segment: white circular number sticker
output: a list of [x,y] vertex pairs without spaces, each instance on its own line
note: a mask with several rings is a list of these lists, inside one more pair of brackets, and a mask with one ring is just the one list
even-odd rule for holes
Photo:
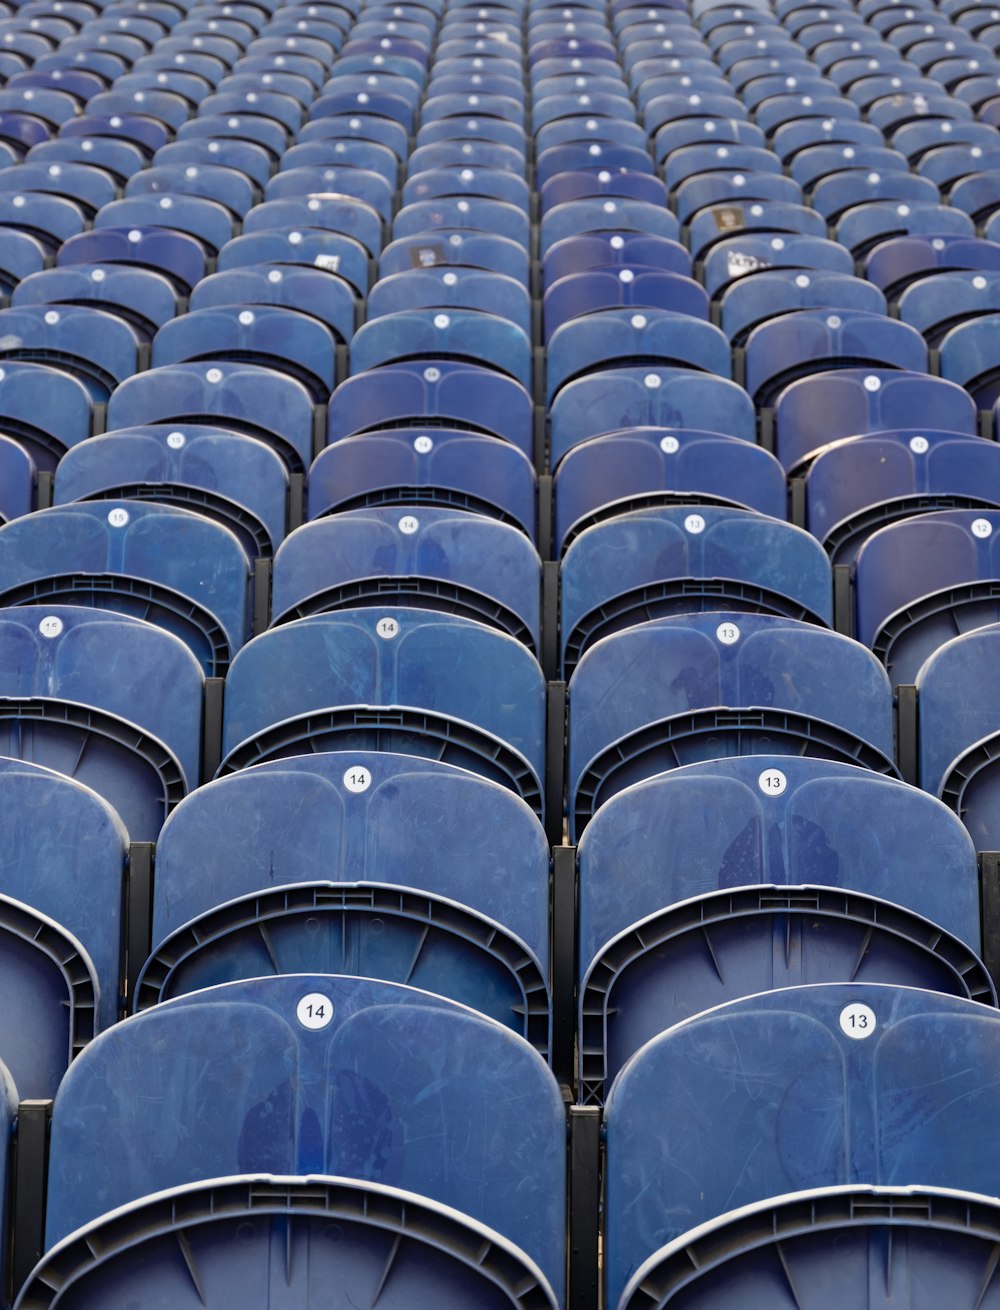
[[706,526],[704,518],[700,515],[696,514],[691,514],[686,517],[684,521],[684,526],[687,531],[692,534],[700,534]]
[[351,766],[343,776],[343,784],[350,793],[362,793],[369,789],[372,780],[370,772],[364,766]]
[[327,996],[321,993],[310,993],[302,997],[296,1006],[296,1017],[302,1026],[311,1030],[319,1030],[326,1027],[334,1017],[334,1006],[332,1000]]
[[39,631],[43,637],[50,638],[55,638],[61,634],[64,626],[62,621],[58,616],[51,615],[43,618],[39,624]]
[[166,443],[169,448],[177,450],[182,448],[186,442],[185,434],[179,431],[174,431],[169,433],[166,439]]
[[986,518],[977,518],[972,522],[971,529],[974,536],[985,539],[991,536],[993,530],[992,525]]
[[399,632],[399,622],[395,619],[390,617],[386,617],[379,620],[376,625],[376,631],[379,637],[386,640],[395,638]]
[[678,439],[674,436],[665,436],[659,443],[661,451],[668,454],[675,454],[679,449],[680,444]]
[[129,521],[129,512],[123,508],[116,508],[109,512],[107,517],[110,525],[116,528],[120,528],[126,526]]
[[721,643],[727,645],[734,644],[740,639],[740,629],[735,623],[729,622],[724,622],[717,627],[716,634],[717,638]]
[[856,1040],[864,1040],[873,1034],[877,1026],[876,1016],[873,1010],[865,1004],[859,1003],[854,1003],[844,1007],[839,1016],[839,1024],[842,1031],[847,1037]]
[[759,789],[765,794],[771,796],[779,796],[784,793],[787,787],[787,777],[781,770],[771,768],[761,772],[758,778]]
[[419,522],[416,517],[408,515],[401,518],[398,523],[399,530],[406,535],[411,535],[416,533],[419,528]]
[[414,448],[418,454],[428,454],[433,448],[433,439],[426,435],[422,435],[415,438],[414,443]]
[[929,447],[929,443],[925,437],[920,435],[913,436],[909,443],[909,447],[912,452],[918,454],[926,453]]

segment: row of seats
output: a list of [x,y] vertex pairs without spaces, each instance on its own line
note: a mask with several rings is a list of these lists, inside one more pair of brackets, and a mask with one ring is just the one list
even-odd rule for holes
[[991,1122],[996,997],[976,853],[1000,850],[992,819],[995,643],[995,435],[1000,29],[966,0],[904,8],[885,1],[660,4],[228,3],[30,0],[0,26],[0,277],[0,417],[16,490],[0,534],[4,972],[17,1003],[0,1025],[1,1231],[13,1233],[0,1303],[33,1307],[412,1305],[586,1307],[658,1305],[865,1305],[900,1286],[988,1305],[998,1213]]

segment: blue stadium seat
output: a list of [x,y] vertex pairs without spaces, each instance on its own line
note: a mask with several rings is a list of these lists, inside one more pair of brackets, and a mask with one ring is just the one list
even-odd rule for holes
[[616,232],[634,232],[675,241],[680,233],[677,218],[664,206],[637,200],[592,197],[570,201],[552,208],[542,215],[539,233],[539,253],[543,259],[554,244],[562,240],[585,233]]
[[359,242],[371,256],[377,255],[382,246],[383,226],[381,217],[371,205],[344,195],[319,193],[311,195],[265,201],[248,212],[243,221],[243,235],[279,229],[296,229],[319,228],[350,237]]
[[61,138],[74,137],[85,139],[111,137],[131,143],[151,158],[156,150],[170,141],[172,136],[170,128],[158,119],[136,113],[104,114],[89,112],[63,124],[59,134]]
[[34,363],[8,362],[0,370],[0,422],[5,436],[13,440],[25,450],[39,470],[51,471],[67,449],[93,435],[95,420],[94,406],[89,392],[81,381],[64,371]]
[[851,250],[857,259],[862,259],[881,243],[897,237],[911,236],[950,237],[973,237],[975,229],[971,219],[953,207],[925,201],[874,201],[854,206],[841,216],[835,226],[836,238]]
[[653,162],[644,147],[601,141],[571,141],[555,145],[538,153],[535,173],[536,185],[541,189],[551,183],[559,174],[584,169],[602,168],[613,172],[623,170],[653,176],[654,172]]
[[[227,142],[233,140],[242,144],[251,144],[265,150],[276,162],[287,144],[287,134],[282,125],[266,117],[247,114],[233,115],[211,114],[200,114],[182,125],[176,135],[176,141],[184,143],[192,141],[214,140]],[[153,147],[154,151],[173,141],[168,135],[164,134],[164,138],[157,141]]]
[[995,1107],[981,1075],[997,1061],[1000,1027],[995,1009],[904,986],[836,985],[778,990],[717,1008],[653,1039],[619,1077],[606,1104],[605,1282],[608,1306],[634,1307],[655,1288],[656,1305],[679,1294],[691,1308],[727,1310],[790,1287],[835,1288],[838,1299],[853,1285],[863,1299],[872,1265],[935,1299],[975,1305],[999,1216],[990,1190],[997,1162],[988,1146]]
[[672,191],[688,178],[700,174],[727,172],[735,169],[777,173],[781,171],[781,162],[771,150],[758,146],[734,144],[692,144],[675,149],[664,163],[663,176],[668,188]]
[[516,205],[503,201],[474,196],[466,198],[453,196],[415,202],[405,206],[398,211],[393,222],[392,234],[394,239],[417,235],[428,237],[439,231],[488,232],[508,238],[527,248],[530,242],[530,222],[526,213]]
[[894,982],[995,1004],[993,987],[979,958],[980,924],[975,854],[968,834],[943,805],[923,792],[847,764],[760,755],[695,764],[658,775],[621,792],[600,809],[582,836],[579,848],[579,1050],[581,1101],[599,1101],[630,1056],[659,1032],[725,1001],[803,982]]
[[[478,143],[451,140],[417,148],[409,156],[407,162],[408,173],[412,174],[436,168],[447,168],[465,166],[507,171],[523,178],[527,169],[523,152],[509,146],[485,142]],[[296,152],[305,151],[314,147],[300,145],[291,148],[285,159],[298,158]],[[302,162],[307,162],[308,156],[304,156]]]
[[336,193],[364,202],[380,214],[384,222],[388,222],[392,215],[394,186],[381,173],[356,167],[324,166],[303,166],[284,168],[269,180],[263,196],[268,201]]
[[646,621],[672,615],[700,613],[710,610],[773,614],[828,626],[832,623],[832,580],[829,563],[818,543],[803,530],[752,511],[732,507],[687,505],[629,510],[579,533],[565,551],[560,568],[562,676],[567,680],[584,654],[603,638]]
[[613,635],[589,648],[578,665],[569,686],[569,816],[571,841],[578,836],[601,804],[630,784],[679,765],[732,755],[764,753],[814,757],[859,764],[894,777],[891,685],[878,661],[858,643],[815,625],[771,615],[719,612],[657,619]]
[[119,187],[116,181],[102,169],[89,164],[69,161],[53,161],[47,163],[27,161],[5,168],[0,168],[0,193],[48,193],[67,198],[78,206],[88,218],[92,218],[99,208],[117,198],[119,194]]
[[[308,974],[227,984],[155,1007],[103,1035],[65,1080],[54,1113],[49,1176],[48,1255],[25,1291],[30,1298],[72,1248],[81,1256],[65,1272],[68,1289],[81,1281],[106,1301],[155,1285],[176,1304],[192,1274],[211,1299],[236,1293],[246,1306],[266,1305],[270,1248],[293,1216],[303,1278],[335,1283],[352,1299],[378,1297],[390,1262],[392,1287],[408,1300],[497,1307],[527,1293],[548,1310],[563,1304],[565,1225],[564,1109],[555,1079],[536,1052],[516,1034],[454,1002],[400,984]],[[127,1225],[126,1245],[94,1254],[108,1223]],[[175,1206],[151,1225],[153,1196],[167,1190]],[[180,1240],[189,1251],[189,1273],[180,1274],[169,1252]],[[90,1104],[98,1085],[110,1089],[96,1113]],[[206,1095],[224,1114],[192,1109]],[[124,1253],[137,1242],[141,1274]],[[233,1067],[245,1070],[234,1088]]]
[[783,470],[772,455],[748,441],[718,433],[681,428],[633,427],[592,438],[571,447],[557,468],[554,479],[554,531],[556,551],[561,552],[585,529],[624,513],[654,505],[724,505],[752,509],[776,519],[785,516],[786,488]]
[[995,350],[996,333],[1000,325],[1000,314],[995,312],[979,315],[950,327],[938,341],[938,371],[942,377],[964,387],[973,398],[980,410],[991,410],[1000,394],[1000,370]]
[[151,364],[155,368],[172,365],[210,361],[247,362],[296,379],[307,389],[316,403],[325,402],[336,383],[336,342],[330,330],[317,319],[293,309],[264,304],[249,306],[233,305],[193,309],[165,324],[157,333],[152,344]]
[[118,383],[137,372],[144,362],[142,344],[135,330],[121,318],[105,311],[73,304],[54,306],[28,304],[0,311],[0,360],[32,361],[58,367],[78,378],[89,391],[96,404],[105,401]]
[[532,464],[524,452],[509,442],[458,428],[432,426],[425,430],[414,420],[413,426],[370,431],[334,442],[318,454],[309,472],[307,498],[309,519],[373,506],[443,506],[470,511],[513,524],[535,541],[537,482]]
[[[549,1048],[548,949],[548,848],[537,818],[509,791],[459,769],[402,755],[363,751],[302,756],[240,771],[199,789],[176,809],[158,840],[152,954],[136,985],[137,1009],[223,981],[274,973],[343,972],[398,981],[461,1001],[518,1031],[544,1055]],[[255,841],[244,819],[252,811],[269,829],[266,847]],[[261,931],[282,955],[261,958]],[[484,870],[504,866],[503,879],[483,878]]]
[[369,278],[369,254],[359,241],[342,234],[317,228],[291,228],[268,230],[239,236],[227,243],[219,253],[216,268],[218,273],[270,264],[307,267],[312,270],[336,274],[349,285],[357,297],[363,297],[367,291]]
[[215,424],[254,436],[276,449],[292,473],[306,469],[313,456],[314,405],[310,394],[299,381],[273,370],[249,364],[221,361],[208,367],[200,364],[167,365],[133,376],[115,390],[108,403],[107,422],[108,429],[126,428],[151,423],[182,422]]
[[971,435],[920,427],[873,432],[837,441],[815,459],[806,476],[807,527],[823,544],[835,564],[850,564],[866,537],[889,522],[937,509],[1000,507],[1000,447]]
[[641,267],[637,269],[623,268],[616,272],[598,269],[570,274],[550,284],[543,298],[544,337],[547,341],[557,329],[570,320],[610,309],[659,309],[709,320],[709,301],[704,289],[692,279],[682,275]]
[[50,250],[36,237],[25,231],[8,227],[0,231],[0,295],[8,298],[21,281],[47,268],[50,260]]
[[262,189],[271,174],[271,159],[265,148],[256,144],[232,138],[226,140],[192,139],[174,141],[160,148],[154,156],[154,165],[180,165],[184,167],[218,164],[224,158],[226,167],[237,170]]
[[901,237],[881,243],[867,256],[864,266],[865,276],[881,287],[890,303],[897,300],[910,283],[935,272],[968,269],[979,271],[995,271],[1000,269],[1000,243],[970,237],[941,235]]
[[875,368],[834,371],[800,379],[790,384],[777,399],[774,408],[774,451],[787,472],[794,472],[835,441],[869,432],[922,427],[974,434],[978,431],[976,409],[971,397],[955,384],[920,373]]
[[204,276],[208,265],[207,251],[201,241],[185,232],[152,226],[93,229],[67,239],[59,250],[57,262],[60,267],[71,265],[136,264],[168,278],[181,294],[187,294],[195,283]]
[[242,218],[258,200],[258,188],[239,169],[216,163],[189,163],[159,163],[136,174],[130,179],[124,191],[127,197],[146,195],[175,197],[181,195],[206,199],[221,205],[238,218]]
[[401,195],[401,202],[404,206],[438,198],[458,197],[475,198],[487,197],[517,206],[526,212],[530,210],[531,194],[524,178],[505,170],[490,169],[476,161],[476,166],[466,165],[417,172],[411,167]]
[[0,644],[4,653],[0,686],[0,715],[3,721],[3,754],[47,767],[83,783],[108,801],[119,814],[133,841],[153,841],[170,808],[199,783],[203,676],[188,648],[177,638],[143,621],[89,608],[58,606],[4,609],[0,615]]
[[302,167],[321,167],[332,166],[344,168],[355,168],[377,173],[393,185],[397,183],[399,171],[399,159],[389,147],[358,138],[344,140],[326,139],[307,141],[290,146],[283,154],[280,161],[280,168],[287,169]]
[[826,118],[804,118],[784,123],[771,134],[769,145],[784,162],[790,162],[799,151],[820,144],[869,144],[877,146],[884,144],[884,138],[881,132],[869,123],[838,117]]
[[0,1050],[22,1098],[51,1098],[71,1060],[96,1034],[118,1021],[123,963],[120,957],[121,906],[128,851],[127,835],[117,814],[90,789],[40,766],[14,759],[0,760],[0,810],[5,834],[6,854],[0,886],[3,986],[8,1001],[0,1027]]
[[[607,310],[566,322],[551,335],[546,349],[546,394],[550,404],[559,390],[592,370],[615,371],[643,363],[656,368],[681,368],[700,371],[726,379],[732,375],[732,350],[722,331],[706,321],[684,314],[657,309],[637,310]],[[623,426],[620,419],[614,426]]]
[[997,781],[996,764],[997,731],[1000,724],[993,677],[989,671],[996,657],[997,624],[991,622],[946,641],[928,657],[916,678],[919,716],[919,785],[941,798],[954,809],[969,832],[977,850],[993,851],[999,848],[995,801]]
[[289,473],[274,449],[244,434],[213,426],[160,424],[119,430],[83,441],[66,452],[56,469],[53,497],[55,505],[84,500],[135,499],[175,505],[195,511],[229,528],[240,541],[249,559],[271,556],[285,534]]
[[38,192],[17,192],[0,195],[0,223],[35,237],[48,252],[55,252],[62,243],[83,232],[88,223],[82,207],[65,197]]
[[1000,270],[969,271],[935,273],[910,283],[898,301],[898,314],[901,320],[917,328],[933,347],[938,345],[942,336],[952,327],[974,316],[993,313],[1000,309]]
[[[704,253],[701,274],[706,290],[713,299],[725,294],[726,289],[747,275],[779,269],[813,270],[850,276],[854,273],[854,264],[850,255],[841,245],[818,234],[753,229],[749,227],[738,231],[737,235],[721,234]],[[775,215],[767,214],[768,222]],[[803,214],[812,212],[801,208]]]
[[235,235],[236,219],[230,211],[216,201],[198,196],[171,193],[163,195],[131,195],[103,206],[94,220],[94,229],[137,230],[148,228],[163,228],[193,237],[211,254],[215,254]]
[[195,287],[189,300],[189,310],[229,307],[276,306],[300,312],[318,320],[331,330],[339,343],[347,343],[353,333],[357,309],[356,292],[346,280],[322,268],[288,266],[276,263],[262,263],[255,265],[235,267],[208,276]]
[[422,365],[410,363],[390,364],[348,377],[334,392],[328,408],[328,441],[332,442],[351,435],[393,426],[431,423],[488,433],[512,442],[529,457],[533,455],[534,411],[531,395],[521,384],[495,370],[442,359]]
[[641,366],[598,371],[564,385],[550,407],[550,464],[554,470],[570,448],[589,438],[629,427],[659,426],[671,428],[695,428],[703,424],[707,430],[756,442],[756,416],[747,391],[729,380],[689,369]]
[[873,284],[845,273],[797,269],[793,267],[759,271],[734,279],[720,297],[718,309],[720,327],[735,345],[741,345],[749,333],[772,318],[795,311],[825,308],[838,314],[852,314],[859,311],[884,316],[887,312],[884,297]]
[[927,371],[927,345],[917,330],[879,313],[849,309],[806,309],[783,314],[761,324],[749,332],[744,349],[744,385],[757,405],[772,405],[782,389],[800,377],[814,378],[820,371],[868,366],[880,369],[892,367],[917,373]]
[[[544,776],[545,683],[537,662],[520,642],[472,620],[389,606],[313,616],[269,630],[242,649],[227,675],[222,773],[288,755],[339,749],[386,749],[452,762],[504,785],[523,797],[537,814],[542,814],[541,780]],[[273,683],[274,660],[279,660],[287,675],[279,687]]]
[[918,162],[927,152],[940,146],[954,143],[977,144],[986,149],[992,148],[996,143],[995,130],[985,123],[973,122],[957,122],[931,118],[924,121],[916,120],[899,128],[893,133],[892,144],[910,159],[911,163]]
[[664,206],[667,200],[666,188],[658,178],[646,172],[632,170],[622,167],[614,170],[598,166],[590,169],[579,169],[553,174],[539,190],[539,209],[543,215],[557,205],[587,198],[624,199]]
[[58,506],[22,517],[0,528],[0,597],[5,605],[79,604],[142,618],[178,635],[198,658],[207,676],[222,676],[233,654],[249,636],[249,561],[235,534],[199,514],[166,505],[105,500]]
[[886,666],[893,685],[913,683],[924,660],[955,634],[998,621],[996,594],[1000,565],[996,560],[995,537],[1000,524],[1000,510],[981,508],[945,510],[891,523],[869,537],[857,555],[854,571],[857,639],[875,651]]
[[409,310],[436,309],[469,309],[491,314],[510,321],[530,340],[532,333],[532,303],[524,284],[510,277],[465,266],[459,266],[441,271],[436,268],[412,268],[406,271],[381,277],[372,288],[366,303],[366,316],[368,320]]
[[101,265],[68,264],[31,274],[19,283],[10,301],[15,308],[44,305],[81,305],[104,311],[128,322],[143,341],[151,338],[159,328],[179,312],[179,299],[175,285],[165,276],[150,269],[117,264]]
[[271,622],[278,624],[309,615],[370,606],[381,608],[395,604],[464,616],[517,638],[537,654],[540,643],[541,565],[537,552],[521,531],[481,515],[448,508],[427,507],[406,509],[378,507],[338,512],[306,524],[289,535],[274,558]]
[[479,364],[499,370],[529,390],[533,383],[534,360],[530,337],[515,324],[490,313],[458,308],[454,309],[401,311],[368,320],[355,334],[350,347],[350,366],[352,375],[377,369],[381,366],[409,362],[432,364],[438,360]]
[[386,245],[379,258],[379,277],[386,277],[415,269],[429,269],[441,266],[466,267],[499,273],[512,278],[527,287],[530,279],[530,260],[527,248],[519,242],[500,235],[468,229],[442,228],[395,239]]
[[670,239],[633,232],[624,231],[567,237],[551,246],[542,262],[542,280],[545,291],[562,277],[591,270],[649,269],[686,276],[691,274],[691,258],[684,246]]

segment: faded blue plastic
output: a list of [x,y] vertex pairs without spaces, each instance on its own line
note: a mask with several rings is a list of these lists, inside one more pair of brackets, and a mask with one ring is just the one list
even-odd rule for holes
[[466,427],[473,431],[488,432],[511,441],[530,457],[533,450],[534,413],[531,395],[523,386],[493,370],[448,360],[433,360],[421,363],[392,364],[347,378],[332,396],[328,411],[328,441],[333,441],[363,431],[398,425],[401,419],[420,424],[434,419],[447,420],[447,426]]
[[968,829],[978,850],[1000,850],[997,802],[998,709],[995,670],[1000,626],[992,622],[946,641],[926,660],[917,675],[920,734],[919,742],[920,786],[944,799],[958,814]]
[[974,436],[921,427],[869,433],[835,444],[815,459],[806,476],[807,527],[824,545],[835,564],[850,564],[868,535],[892,521],[943,507],[1000,507],[1000,447]]
[[54,502],[58,504],[120,496],[176,505],[199,512],[233,530],[249,556],[270,555],[284,537],[288,472],[274,449],[247,435],[212,426],[193,424],[160,424],[121,429],[89,439],[68,451],[55,471]]
[[540,643],[541,563],[537,551],[521,531],[483,516],[459,510],[415,506],[407,508],[372,508],[341,512],[307,524],[290,534],[275,556],[272,589],[272,624],[307,615],[366,605],[382,610],[397,603],[472,618],[517,638],[537,653]]
[[[313,616],[270,630],[247,645],[233,663],[226,682],[223,772],[282,755],[345,748],[394,750],[459,764],[512,788],[541,813],[540,781],[544,776],[545,683],[536,660],[520,642],[471,620],[396,607]],[[273,681],[276,660],[285,672],[279,685]]]
[[249,560],[237,537],[224,527],[188,510],[143,502],[102,500],[58,506],[19,519],[0,528],[0,599],[6,605],[77,603],[134,615],[174,633],[190,647],[209,676],[220,674],[249,635]]
[[919,426],[977,434],[976,406],[966,392],[955,384],[925,374],[874,368],[839,370],[797,380],[784,389],[774,403],[775,452],[786,471],[793,472],[834,441],[868,432]]
[[996,580],[1000,577],[1000,509],[983,508],[941,511],[890,524],[871,535],[859,551],[854,568],[857,637],[876,652],[886,665],[892,684],[913,683],[924,660],[958,632],[999,620]]
[[[367,1218],[377,1225],[381,1189],[401,1189],[455,1209],[457,1221],[489,1226],[521,1250],[522,1275],[542,1282],[543,1305],[562,1305],[565,1250],[564,1110],[557,1084],[539,1056],[519,1036],[461,1006],[409,987],[326,975],[300,975],[231,984],[174,1000],[116,1026],[91,1046],[64,1081],[54,1109],[46,1238],[48,1247],[105,1213],[167,1188],[184,1187],[196,1206],[200,1183],[259,1173],[348,1179],[375,1184]],[[202,1257],[238,1267],[243,1258],[224,1227],[217,1246],[209,1240]],[[170,1226],[180,1238],[190,1216],[182,1202]],[[143,1259],[143,1278],[157,1281],[156,1266]],[[249,1304],[267,1305],[266,1288],[259,1288]],[[419,1261],[411,1273],[419,1290],[425,1273]],[[421,1294],[411,1286],[405,1305],[421,1303]],[[201,1204],[201,1223],[210,1222],[211,1205]],[[327,1025],[310,1030],[301,1020],[325,1021]],[[343,1253],[350,1269],[359,1253]],[[159,1276],[171,1280],[171,1263]]]
[[655,426],[704,429],[756,442],[756,417],[751,400],[744,389],[728,379],[683,368],[671,368],[658,365],[601,370],[567,383],[550,406],[551,462],[553,469],[570,448],[587,438],[633,426]]
[[159,329],[152,343],[151,363],[153,368],[202,361],[245,362],[267,368],[296,379],[308,389],[315,404],[325,402],[334,386],[336,378],[336,344],[333,334],[326,325],[311,315],[280,306],[231,304],[227,306],[192,309],[167,323]]
[[122,898],[129,839],[119,818],[93,791],[47,769],[14,759],[0,759],[0,827],[5,855],[0,875],[0,926],[4,1005],[0,1015],[0,1050],[22,1098],[51,1098],[72,1057],[99,1031],[111,1026],[119,1018],[121,962],[119,955]]
[[321,970],[397,980],[461,1001],[518,1031],[544,1053],[549,1046],[548,959],[548,849],[541,825],[525,804],[505,789],[449,765],[389,753],[350,751],[291,758],[243,770],[198,789],[172,814],[158,840],[153,925],[154,952],[136,984],[137,1008],[233,978]]
[[968,833],[948,810],[926,793],[852,766],[785,756],[753,756],[687,766],[633,785],[602,806],[581,837],[579,848],[580,1099],[597,1100],[629,1057],[653,1035],[715,1004],[777,987],[829,981],[893,982],[995,1003],[994,988],[979,958],[980,928],[976,858]]
[[563,672],[565,677],[594,642],[637,623],[667,615],[717,609],[769,613],[827,625],[832,624],[832,580],[829,562],[819,543],[801,528],[743,509],[705,505],[695,509],[689,506],[637,509],[586,529],[568,546],[560,568]]
[[275,448],[293,473],[308,467],[312,457],[313,403],[308,391],[301,383],[274,370],[243,363],[220,361],[209,364],[170,364],[132,377],[114,391],[108,406],[107,428],[113,429],[157,422],[207,422],[249,433]]
[[781,314],[751,330],[745,345],[744,385],[759,406],[771,404],[784,386],[803,376],[811,378],[824,370],[866,366],[882,369],[893,367],[915,373],[927,372],[928,361],[927,346],[917,330],[879,312],[831,308],[807,309]]
[[688,314],[652,308],[643,310],[613,309],[567,321],[553,333],[546,348],[546,396],[550,403],[563,386],[591,370],[611,371],[629,369],[644,361],[653,368],[681,368],[729,379],[732,371],[732,353],[729,343],[718,327]]
[[116,809],[134,842],[153,840],[170,808],[199,781],[203,677],[194,657],[180,640],[146,622],[95,610],[56,606],[0,610],[0,709],[3,754],[49,767],[89,786]]
[[466,509],[516,525],[534,542],[537,488],[533,466],[525,454],[511,443],[486,435],[449,427],[421,427],[415,418],[412,426],[367,432],[333,442],[317,456],[310,470],[307,493],[308,517],[314,519],[332,513],[378,505],[435,505]]
[[895,777],[891,693],[888,678],[877,660],[857,642],[816,626],[774,616],[720,612],[660,619],[619,632],[595,644],[582,658],[569,685],[569,785],[571,835],[578,835],[600,804],[627,785],[678,765],[731,755],[764,753],[814,756],[864,765]]
[[[627,1282],[650,1256],[688,1230],[726,1213],[732,1217],[731,1242],[740,1250],[739,1206],[793,1199],[788,1194],[853,1185],[924,1188],[950,1188],[992,1196],[998,1163],[990,1127],[1000,1109],[992,1071],[1000,1058],[1000,1014],[970,1001],[909,988],[835,984],[773,992],[723,1006],[678,1026],[647,1044],[620,1074],[605,1110],[607,1150],[605,1261],[608,1304],[617,1307]],[[830,1231],[817,1243],[820,1262],[838,1239]],[[949,1263],[952,1254],[946,1245],[938,1258]],[[839,1277],[835,1303],[843,1304]]]

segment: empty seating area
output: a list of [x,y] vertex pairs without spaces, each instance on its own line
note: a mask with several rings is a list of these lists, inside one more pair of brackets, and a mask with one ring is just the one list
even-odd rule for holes
[[1000,1094],[1000,114],[1000,10],[980,0],[0,0],[0,1310],[431,1310],[872,1310],[1000,1310]]

